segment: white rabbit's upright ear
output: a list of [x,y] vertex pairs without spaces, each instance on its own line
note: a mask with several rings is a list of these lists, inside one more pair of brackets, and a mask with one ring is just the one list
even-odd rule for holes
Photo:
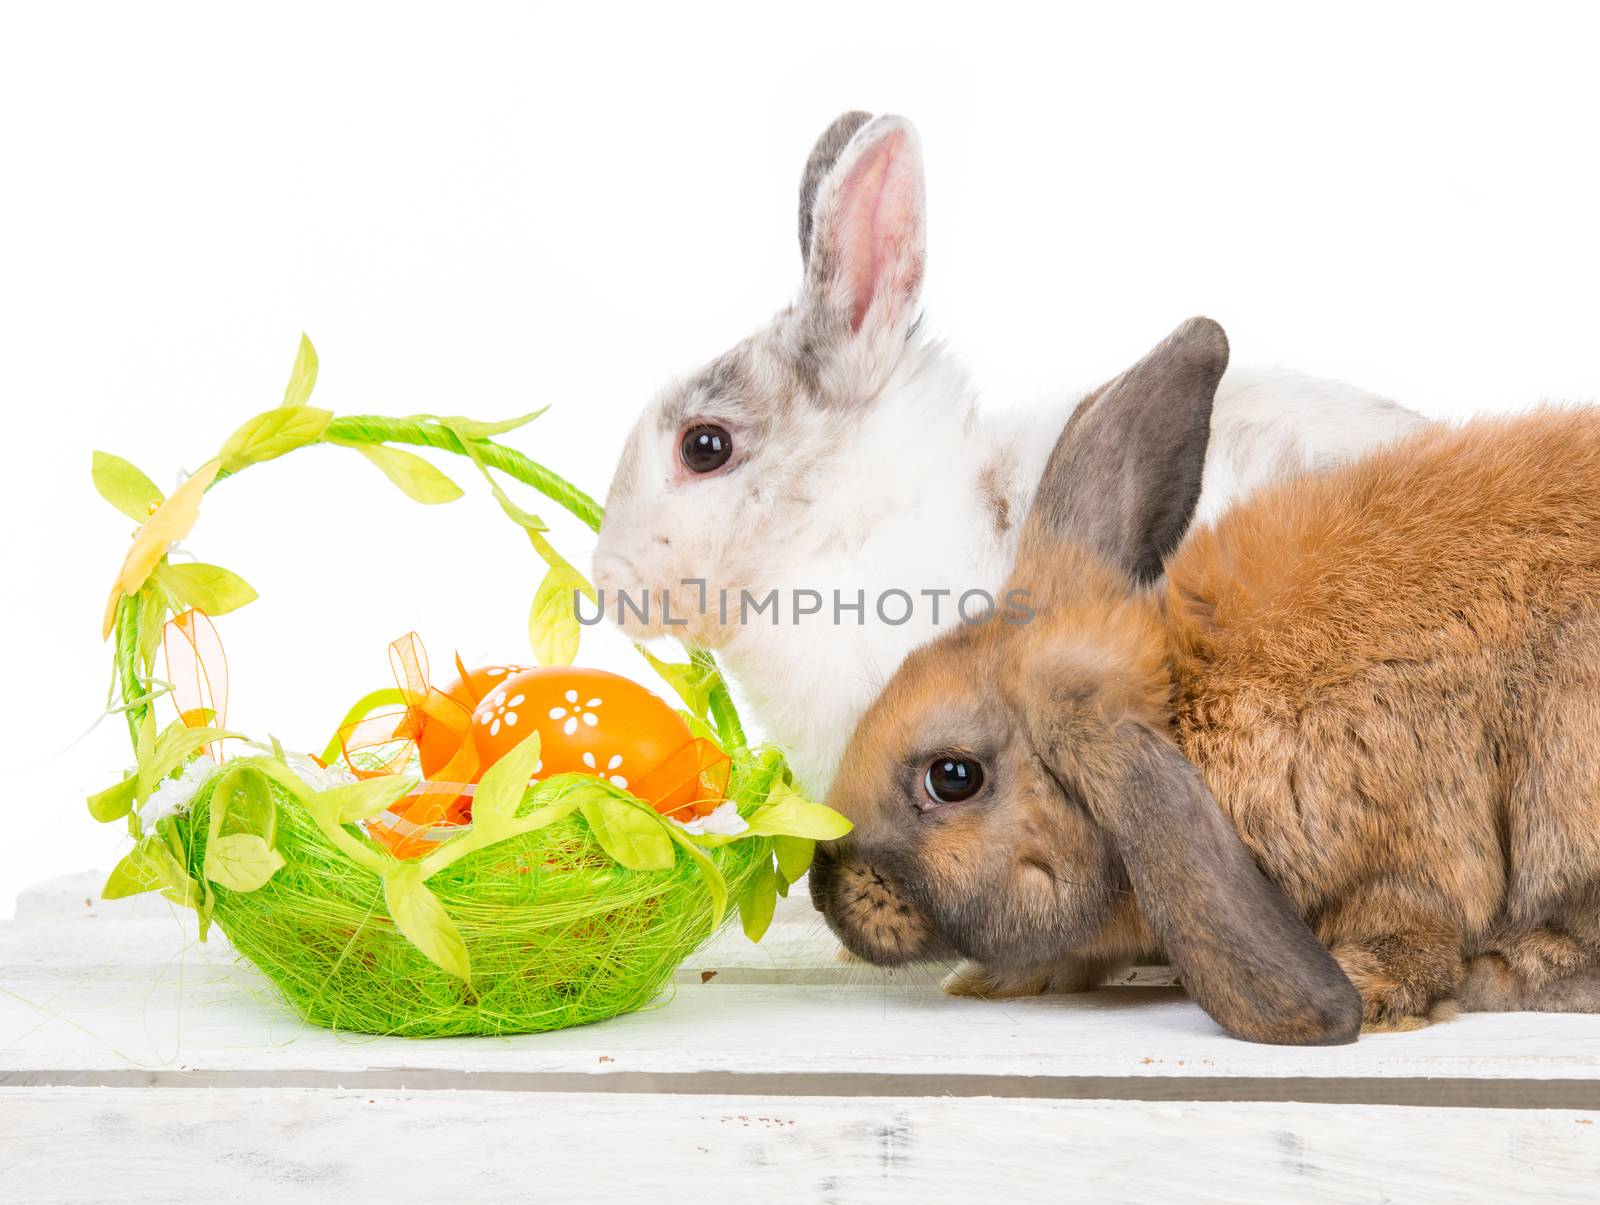
[[803,264],[809,266],[816,203],[819,191],[854,134],[871,119],[871,113],[855,110],[840,115],[819,137],[808,157],[802,177],[799,195],[799,241]]
[[841,319],[852,334],[869,324],[909,325],[922,280],[925,255],[923,177],[919,141],[914,127],[902,117],[884,116],[868,121],[862,113],[849,113],[836,120],[814,148],[802,186],[801,236],[809,301]]

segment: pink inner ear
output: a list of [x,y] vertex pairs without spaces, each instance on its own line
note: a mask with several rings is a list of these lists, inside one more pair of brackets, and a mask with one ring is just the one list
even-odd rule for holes
[[839,267],[839,278],[851,302],[851,328],[858,331],[876,295],[891,289],[902,299],[908,299],[920,283],[921,255],[917,244],[921,210],[921,185],[916,158],[903,131],[895,131],[864,152],[841,185],[835,238]]

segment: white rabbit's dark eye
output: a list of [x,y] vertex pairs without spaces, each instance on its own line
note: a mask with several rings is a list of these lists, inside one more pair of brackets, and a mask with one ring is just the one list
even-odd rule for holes
[[984,778],[982,768],[978,762],[954,756],[940,756],[931,762],[924,777],[923,786],[928,798],[937,803],[957,803],[971,798],[981,788]]
[[695,473],[709,473],[723,466],[729,460],[732,450],[731,436],[725,428],[712,424],[702,424],[690,428],[684,434],[681,447],[681,455],[684,465]]

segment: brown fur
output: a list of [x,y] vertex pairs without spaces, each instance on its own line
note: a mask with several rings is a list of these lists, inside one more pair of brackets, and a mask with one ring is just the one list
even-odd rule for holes
[[1463,959],[1482,949],[1515,950],[1509,963],[1531,989],[1600,955],[1591,930],[1586,944],[1560,933],[1600,876],[1600,416],[1589,410],[1550,410],[1425,433],[1339,473],[1280,487],[1194,534],[1169,567],[1165,606],[1176,691],[1173,731],[1254,854],[1332,949],[1363,996],[1369,1025],[1402,1024],[1459,990]]
[[[1194,996],[1232,1032],[1262,1041],[1348,1041],[1356,991],[1366,1028],[1411,1029],[1465,1007],[1600,1008],[1600,411],[1549,410],[1428,431],[1339,472],[1282,484],[1190,536],[1168,563],[1164,589],[1136,587],[1137,547],[1119,555],[1102,516],[1084,524],[1056,497],[1030,516],[1014,584],[1030,589],[1038,615],[1031,625],[964,628],[912,655],[859,726],[830,801],[857,822],[857,832],[820,859],[812,894],[848,946],[872,961],[900,961],[937,948],[975,961],[951,982],[952,991],[1077,985],[1164,942]],[[955,753],[979,762],[987,778],[973,800],[932,807],[919,785],[928,759]],[[892,920],[869,933],[837,906],[838,883],[870,866]],[[1116,531],[1137,530],[1143,514],[1172,514],[1171,491]],[[1094,438],[1141,442],[1139,429],[1114,427]],[[1111,417],[1138,409],[1112,397],[1101,402]],[[1179,390],[1170,406],[1202,414]],[[1204,777],[1186,781],[1183,751]]]

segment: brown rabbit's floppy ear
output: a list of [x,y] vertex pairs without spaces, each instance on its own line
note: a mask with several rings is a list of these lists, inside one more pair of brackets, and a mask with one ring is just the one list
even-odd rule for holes
[[819,188],[856,132],[871,119],[871,114],[863,111],[849,111],[837,117],[819,137],[808,157],[801,180],[799,200],[799,239],[803,264],[809,265],[814,221],[814,210]]
[[1195,1001],[1231,1034],[1250,1041],[1297,1045],[1341,1044],[1356,1040],[1362,1021],[1362,1000],[1331,955],[1277,887],[1264,876],[1194,768],[1170,740],[1135,720],[1119,725],[1118,744],[1128,755],[1116,780],[1086,784],[1085,803],[1120,852],[1142,912]]
[[1045,467],[1021,539],[1019,566],[1034,557],[1050,557],[1059,543],[1074,542],[1092,548],[1141,583],[1154,580],[1188,527],[1199,495],[1215,392],[1228,363],[1228,343],[1221,326],[1209,319],[1196,317],[1184,323],[1136,365],[1086,399],[1071,416]]

